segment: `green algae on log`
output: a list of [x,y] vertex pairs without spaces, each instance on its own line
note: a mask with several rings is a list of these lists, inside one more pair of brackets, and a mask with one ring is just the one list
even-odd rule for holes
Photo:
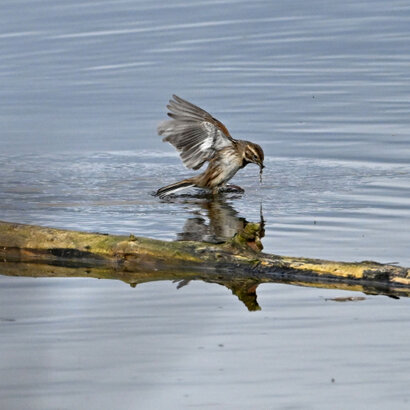
[[171,242],[139,237],[80,232],[4,222],[0,222],[0,257],[3,262],[22,262],[37,263],[78,268],[95,268],[112,269],[117,272],[145,272],[146,274],[164,272],[195,277],[206,274],[208,278],[232,277],[252,280],[259,283],[270,278],[294,283],[339,284],[367,286],[373,289],[379,288],[381,293],[399,292],[406,295],[410,287],[410,269],[398,266],[381,264],[369,261],[351,263],[305,258],[274,255],[261,252],[260,225],[255,223],[249,223],[229,241],[219,244],[190,241]]

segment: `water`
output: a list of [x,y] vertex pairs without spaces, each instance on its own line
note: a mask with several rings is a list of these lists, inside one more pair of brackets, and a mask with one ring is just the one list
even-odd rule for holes
[[[265,251],[282,254],[344,260],[374,260],[410,266],[410,146],[408,109],[410,90],[410,5],[405,1],[356,1],[342,2],[300,1],[289,3],[230,1],[182,1],[171,4],[157,1],[36,1],[3,1],[0,19],[0,128],[0,219],[65,228],[141,235],[170,240],[228,234],[245,220],[259,222],[262,210],[266,224]],[[171,282],[149,283],[132,289],[119,282],[88,279],[35,279],[0,277],[0,340],[1,408],[67,408],[330,408],[400,408],[407,408],[409,396],[408,300],[369,296],[363,301],[339,303],[324,299],[361,293],[264,284],[257,290],[262,311],[250,313],[226,288],[194,281],[177,291]],[[258,185],[258,167],[247,166],[233,181],[247,190],[241,198],[229,196],[212,205],[201,199],[158,200],[149,194],[159,187],[192,174],[182,167],[172,147],[162,143],[154,130],[165,114],[165,105],[172,92],[195,102],[224,122],[234,137],[252,140],[265,148],[264,184]]]

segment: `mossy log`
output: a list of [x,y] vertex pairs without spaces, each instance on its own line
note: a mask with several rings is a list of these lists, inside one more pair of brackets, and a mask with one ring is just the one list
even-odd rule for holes
[[139,237],[80,232],[13,223],[0,222],[0,258],[4,261],[41,262],[96,267],[101,266],[119,268],[130,271],[137,270],[188,270],[198,272],[231,272],[249,274],[268,273],[312,278],[351,282],[371,281],[375,283],[410,288],[410,269],[393,265],[382,264],[370,261],[349,263],[297,257],[282,256],[260,252],[259,224],[250,223],[230,241],[222,244],[213,244],[189,241],[171,242]]
[[[0,269],[0,273],[11,275],[36,276],[85,276],[121,279],[132,285],[143,282],[166,279],[181,280],[201,279],[210,282],[221,283],[230,288],[242,300],[252,293],[259,283],[272,282],[283,282],[301,285],[359,290],[369,293],[380,293],[399,296],[408,296],[410,292],[410,269],[368,261],[349,263],[297,257],[280,256],[261,252],[262,247],[259,234],[261,228],[259,224],[249,223],[229,241],[219,244],[189,241],[170,242],[139,237],[80,232],[4,222],[0,222],[0,258],[3,262]],[[33,265],[24,265],[24,263],[36,263],[38,274],[34,275]]]

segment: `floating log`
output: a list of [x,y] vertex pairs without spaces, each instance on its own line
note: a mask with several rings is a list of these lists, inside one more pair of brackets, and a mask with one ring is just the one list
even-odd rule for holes
[[30,276],[82,276],[121,279],[132,285],[143,282],[168,279],[186,281],[193,279],[200,279],[208,282],[219,283],[230,288],[249,308],[257,308],[255,289],[260,283],[279,282],[308,286],[329,287],[357,290],[373,294],[381,293],[393,296],[408,296],[410,292],[410,269],[398,266],[384,264],[368,261],[349,263],[297,257],[280,256],[261,252],[261,224],[249,223],[229,241],[219,244],[190,241],[169,242],[140,237],[81,232],[4,222],[0,222],[0,258],[3,262],[0,267],[0,273],[11,275]]

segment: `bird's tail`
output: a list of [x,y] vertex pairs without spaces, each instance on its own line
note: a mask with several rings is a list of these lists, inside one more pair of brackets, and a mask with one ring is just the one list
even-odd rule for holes
[[187,179],[168,185],[163,187],[159,189],[158,190],[155,195],[158,196],[165,196],[179,191],[187,188],[195,186],[195,183],[194,183],[192,178],[188,179]]

